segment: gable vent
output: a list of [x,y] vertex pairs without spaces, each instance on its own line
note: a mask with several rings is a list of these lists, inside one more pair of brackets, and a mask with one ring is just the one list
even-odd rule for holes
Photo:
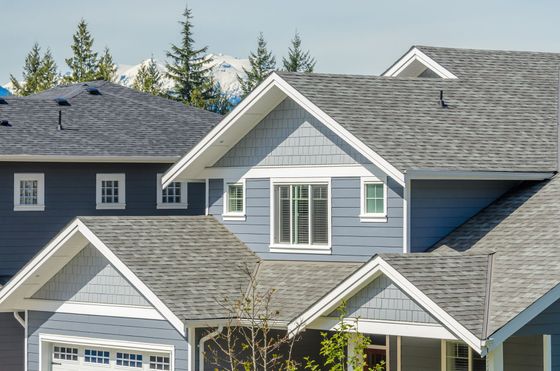
[[60,106],[70,106],[70,104],[66,98],[62,97],[57,97],[59,98],[55,98],[55,102]]
[[8,120],[1,120],[0,122],[0,126],[5,127],[12,127],[12,126],[9,122]]

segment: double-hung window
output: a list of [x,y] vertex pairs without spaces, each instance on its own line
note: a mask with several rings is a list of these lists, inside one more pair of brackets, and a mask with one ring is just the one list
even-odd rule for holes
[[239,220],[245,220],[245,184],[244,180],[239,182],[231,183],[225,182],[224,185],[225,190],[224,195],[224,211],[223,215],[224,219]]
[[171,182],[167,187],[163,188],[161,182],[162,174],[158,174],[157,179],[157,209],[185,209],[188,207],[187,198],[188,187],[187,182],[183,182],[177,181]]
[[96,179],[96,201],[97,209],[125,209],[126,205],[126,195],[125,174],[119,173],[121,174],[97,174]]
[[486,371],[486,364],[485,359],[472,350],[468,345],[462,342],[454,341],[444,341],[444,355],[445,371]]
[[361,221],[382,222],[387,221],[387,192],[385,183],[375,178],[362,178],[361,183],[361,212],[360,217]]
[[45,208],[44,197],[45,189],[44,174],[40,173],[16,173],[14,176],[14,211],[43,211]]
[[330,222],[329,199],[329,187],[327,183],[313,183],[309,184],[274,184],[274,207],[273,214],[274,232],[273,247],[303,247],[320,250],[328,249],[329,243],[329,226]]

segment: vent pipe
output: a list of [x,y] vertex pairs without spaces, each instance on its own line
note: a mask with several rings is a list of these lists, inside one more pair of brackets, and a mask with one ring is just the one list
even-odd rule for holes
[[62,121],[62,110],[59,110],[58,121],[57,131],[58,130],[60,131],[63,130]]
[[442,90],[440,90],[440,104],[441,108],[448,108],[448,104],[445,102],[444,97],[444,91]]

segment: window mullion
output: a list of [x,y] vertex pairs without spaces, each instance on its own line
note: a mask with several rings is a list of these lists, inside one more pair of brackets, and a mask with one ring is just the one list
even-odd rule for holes
[[289,220],[290,240],[290,244],[294,244],[293,229],[293,223],[294,225],[293,218],[293,185],[292,185],[290,186],[289,187],[289,210],[290,208]]
[[312,235],[312,230],[314,226],[314,223],[312,222],[313,204],[314,200],[313,202],[312,186],[308,184],[308,242],[311,246],[313,244]]

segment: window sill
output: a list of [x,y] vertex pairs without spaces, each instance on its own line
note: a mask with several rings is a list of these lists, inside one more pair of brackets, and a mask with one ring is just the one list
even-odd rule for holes
[[269,246],[270,252],[275,253],[287,253],[310,254],[331,254],[331,247],[327,245],[300,245],[278,244],[273,244]]
[[188,204],[176,203],[178,204],[168,203],[164,203],[160,204],[158,203],[156,207],[158,209],[188,209]]
[[371,223],[385,223],[389,220],[388,219],[386,215],[373,215],[363,214],[359,216],[360,218],[360,222]]
[[246,221],[246,215],[244,214],[222,214],[222,219],[225,221]]
[[45,205],[14,205],[14,211],[44,211],[45,209]]
[[104,204],[97,204],[96,207],[97,210],[121,210],[126,209],[126,204],[118,203],[120,204],[114,203],[116,204],[108,204],[102,203]]

